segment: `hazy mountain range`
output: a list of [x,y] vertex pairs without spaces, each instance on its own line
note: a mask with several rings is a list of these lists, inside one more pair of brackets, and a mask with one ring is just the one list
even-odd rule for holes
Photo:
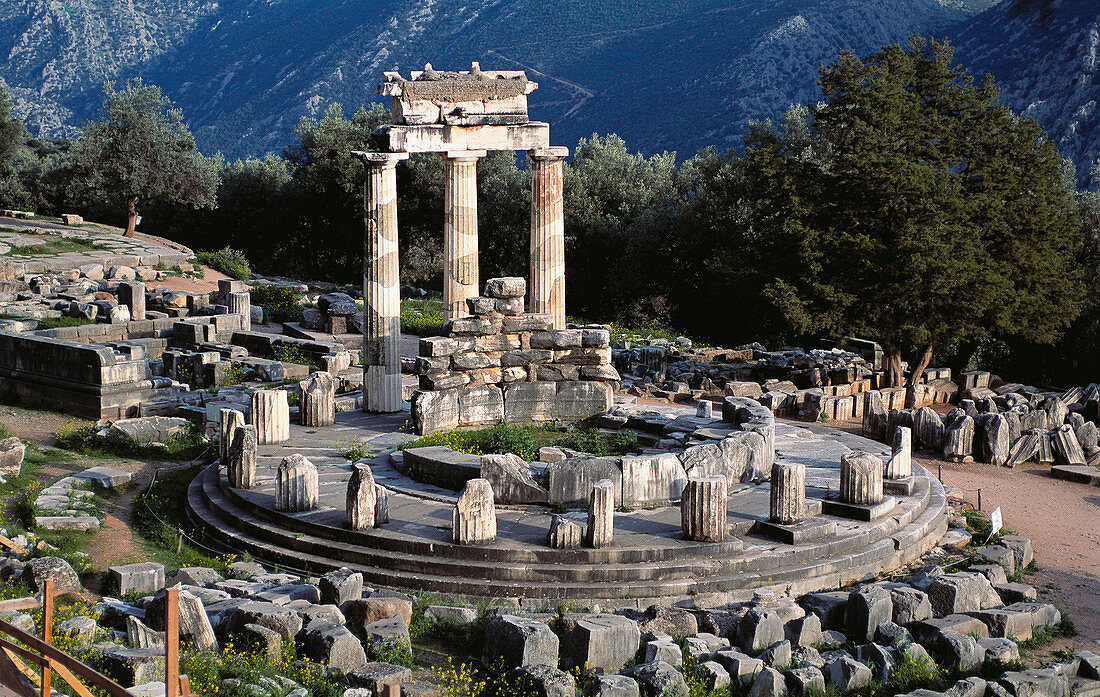
[[183,110],[204,152],[219,150],[232,157],[277,152],[292,139],[291,130],[302,116],[318,117],[331,102],[342,102],[347,113],[376,99],[373,92],[383,70],[420,68],[425,61],[442,68],[465,68],[475,59],[488,68],[524,68],[541,86],[531,99],[532,117],[551,122],[553,142],[571,146],[590,133],[619,132],[632,148],[648,152],[673,149],[687,156],[706,145],[736,144],[748,120],[776,117],[791,103],[815,100],[817,68],[845,47],[864,54],[917,33],[948,37],[959,46],[958,59],[977,73],[992,72],[1004,88],[1004,100],[1042,122],[1066,153],[1082,164],[1100,155],[1096,108],[1100,92],[1094,81],[1100,37],[1100,3],[1090,0],[542,0],[6,0],[0,4],[0,74],[32,132],[48,136],[72,136],[100,104],[102,81],[138,75],[159,85]]

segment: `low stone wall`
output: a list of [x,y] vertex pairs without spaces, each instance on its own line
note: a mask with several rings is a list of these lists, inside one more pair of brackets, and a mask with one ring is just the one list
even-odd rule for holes
[[569,424],[604,412],[611,407],[613,391],[621,378],[611,365],[610,332],[602,324],[554,330],[550,314],[524,314],[525,281],[521,278],[489,279],[485,296],[466,300],[472,316],[455,319],[447,323],[442,337],[422,338],[416,368],[421,388],[412,395],[412,414],[416,432],[423,435],[468,426],[487,425],[501,421],[508,423],[552,422]]
[[48,408],[90,419],[116,419],[139,415],[141,404],[179,390],[168,379],[151,377],[142,346],[96,346],[26,334],[0,331],[0,392],[15,396],[20,403],[33,408]]

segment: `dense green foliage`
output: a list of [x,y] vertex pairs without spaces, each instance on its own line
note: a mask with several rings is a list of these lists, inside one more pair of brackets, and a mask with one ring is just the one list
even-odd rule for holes
[[140,79],[131,79],[122,91],[116,91],[111,83],[106,84],[102,118],[90,122],[84,127],[74,153],[77,183],[85,195],[100,200],[115,201],[127,208],[127,235],[132,236],[136,224],[138,200],[150,199],[196,206],[214,206],[220,159],[207,159],[196,150],[194,140],[179,110],[175,108],[156,86],[144,84]]
[[[1100,302],[1079,292],[1094,284],[1100,264],[1100,192],[1074,191],[1075,178],[1033,121],[1017,117],[997,101],[995,85],[973,82],[955,63],[949,46],[919,43],[889,47],[862,59],[847,53],[821,71],[824,103],[792,107],[781,123],[753,123],[744,134],[742,148],[705,149],[680,163],[672,152],[643,158],[614,134],[581,139],[565,169],[566,277],[569,316],[643,329],[665,327],[714,345],[812,343],[819,337],[856,334],[882,342],[896,359],[944,361],[957,369],[975,362],[1018,379],[1048,384],[1082,383],[1100,378]],[[364,166],[350,153],[371,147],[371,132],[390,117],[377,105],[347,116],[335,105],[317,119],[302,119],[295,131],[297,142],[282,155],[225,164],[219,169],[215,208],[196,209],[189,203],[152,200],[142,203],[147,228],[197,249],[237,249],[258,273],[359,285],[362,266]],[[531,179],[513,152],[493,153],[478,162],[481,277],[527,275]],[[443,168],[440,156],[424,153],[397,166],[402,283],[438,291],[441,285]],[[79,188],[63,184],[81,171],[83,146],[24,140],[15,184],[24,200],[44,213],[104,211]],[[252,298],[272,321],[300,320],[302,301],[291,292],[256,287]],[[410,333],[437,334],[441,321],[434,300],[404,306],[402,324]]]
[[996,100],[998,91],[990,79],[976,86],[954,62],[951,46],[914,37],[908,47],[891,46],[863,60],[848,52],[820,72],[825,101],[812,110],[812,126],[789,133],[761,133],[750,144],[747,156],[750,169],[774,197],[756,202],[762,215],[784,221],[780,234],[789,242],[790,263],[768,291],[795,330],[836,335],[873,336],[883,344],[896,384],[901,375],[901,348],[923,347],[914,375],[927,366],[937,344],[977,341],[994,334],[1050,342],[1076,316],[1082,292],[1074,266],[1081,242],[1074,202],[1062,179],[1060,155],[1035,122],[1017,117]]
[[217,251],[200,251],[196,255],[199,262],[229,276],[231,278],[247,282],[251,276],[250,265],[244,254],[240,251],[227,246]]

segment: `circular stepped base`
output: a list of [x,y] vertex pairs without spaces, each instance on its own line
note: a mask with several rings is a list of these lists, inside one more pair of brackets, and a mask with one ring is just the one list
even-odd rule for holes
[[[757,587],[778,587],[796,594],[836,587],[869,574],[892,570],[917,558],[937,542],[947,528],[944,488],[932,475],[917,466],[913,494],[902,498],[893,512],[874,522],[860,522],[823,516],[838,523],[838,535],[799,545],[779,544],[753,533],[763,516],[743,512],[760,509],[760,499],[767,496],[767,487],[753,487],[730,500],[731,529],[738,535],[718,545],[685,541],[644,513],[616,514],[616,534],[621,530],[654,530],[648,541],[645,533],[623,534],[610,549],[552,550],[537,541],[547,527],[519,522],[501,527],[501,536],[494,545],[465,547],[451,544],[449,530],[395,517],[391,524],[371,531],[352,531],[343,527],[343,511],[332,507],[298,515],[273,511],[270,492],[231,490],[216,464],[205,469],[189,486],[187,512],[194,527],[211,543],[232,552],[244,552],[287,569],[318,575],[343,566],[362,572],[367,585],[476,598],[512,598],[535,608],[555,600],[614,602],[644,606],[654,601],[718,594],[726,601],[748,598]],[[549,518],[544,509],[532,509],[537,524]]]

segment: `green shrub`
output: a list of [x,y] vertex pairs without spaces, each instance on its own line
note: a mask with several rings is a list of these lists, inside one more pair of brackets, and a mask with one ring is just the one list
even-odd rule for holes
[[442,333],[444,324],[443,311],[443,304],[441,300],[419,300],[412,299],[401,301],[401,332],[423,337],[437,336]]
[[251,304],[263,307],[265,322],[295,322],[301,320],[303,307],[301,303],[301,295],[286,287],[265,284],[253,286],[251,290]]
[[251,273],[249,262],[241,251],[227,246],[217,251],[199,251],[196,256],[200,263],[227,275],[232,278],[243,281],[249,280]]
[[550,425],[515,425],[498,423],[490,427],[477,430],[452,431],[428,435],[401,445],[400,449],[434,446],[444,446],[456,451],[474,455],[512,453],[530,461],[537,460],[540,448],[546,446],[560,446],[602,456],[624,454],[638,451],[639,447],[636,434],[629,432],[618,433],[610,437],[599,434],[594,428],[579,427],[563,430]]
[[314,368],[319,368],[316,359],[311,355],[303,351],[298,345],[290,343],[276,343],[273,347],[273,355],[275,359],[281,362],[308,366]]

